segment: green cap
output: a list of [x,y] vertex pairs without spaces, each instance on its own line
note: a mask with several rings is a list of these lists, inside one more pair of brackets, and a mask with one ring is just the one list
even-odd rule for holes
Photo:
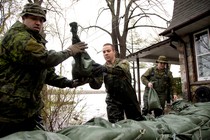
[[161,63],[159,62],[164,63],[168,63],[168,61],[166,57],[164,56],[159,56],[157,60],[156,59],[156,63]]
[[36,16],[42,17],[44,20],[45,22],[46,20],[46,10],[43,9],[40,5],[33,3],[29,3],[25,5],[23,10],[21,14],[19,15],[23,16],[27,14],[31,15]]

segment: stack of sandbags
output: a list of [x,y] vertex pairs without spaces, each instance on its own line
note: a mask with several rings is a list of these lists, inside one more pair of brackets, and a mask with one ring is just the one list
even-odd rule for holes
[[142,140],[178,140],[208,140],[210,136],[210,102],[192,104],[185,101],[176,101],[172,106],[172,111],[168,114],[157,118],[145,117],[149,120],[144,121],[124,120],[113,124],[102,118],[94,118],[82,125],[78,125],[70,126],[55,133],[51,132],[41,131],[21,132],[15,133],[6,137],[2,138],[2,140],[23,140],[21,139],[28,140],[88,140]]

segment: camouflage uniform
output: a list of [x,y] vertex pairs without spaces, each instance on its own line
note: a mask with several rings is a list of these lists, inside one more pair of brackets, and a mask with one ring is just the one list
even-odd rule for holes
[[[124,119],[124,112],[125,114],[127,119],[140,120],[142,120],[142,118],[139,103],[138,104],[136,93],[134,89],[131,84],[131,75],[129,69],[129,64],[127,60],[121,60],[117,58],[116,59],[114,63],[111,67],[106,64],[105,65],[107,69],[107,73],[104,73],[103,76],[104,81],[107,94],[106,100],[107,106],[107,113],[109,121],[113,123]],[[103,80],[98,80],[99,84],[102,84]]]
[[62,88],[71,87],[72,81],[67,79],[67,78],[56,75],[54,67],[65,60],[70,57],[69,51],[62,51],[58,52],[52,51],[47,51],[45,46],[46,40],[37,32],[31,30],[23,24],[21,22],[17,21],[9,30],[5,35],[1,42],[0,47],[0,137],[17,131],[32,130],[36,128],[40,123],[42,119],[39,117],[40,111],[43,107],[43,104],[40,93],[42,89],[44,84],[46,84]]
[[[153,68],[149,68],[141,77],[142,83],[146,86],[145,89],[143,98],[144,102],[144,107],[142,111],[145,116],[149,111],[148,110],[148,97],[149,87],[147,86],[149,82],[151,82],[153,83],[153,87],[156,91],[160,100],[161,105],[164,111],[165,106],[165,102],[169,99],[167,98],[172,95],[174,90],[174,88],[172,72],[168,71],[165,70],[167,69],[159,70],[155,67],[151,67]],[[161,110],[154,110],[155,116],[160,116],[164,112]]]

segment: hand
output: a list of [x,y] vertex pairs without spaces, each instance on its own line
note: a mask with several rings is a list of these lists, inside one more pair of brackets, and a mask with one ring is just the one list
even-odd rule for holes
[[80,43],[77,43],[68,47],[67,49],[73,57],[75,55],[78,53],[81,53],[86,51],[84,50],[88,48],[86,43],[82,42],[78,42]]
[[175,93],[175,95],[173,95],[173,99],[175,102],[178,98],[178,97]]
[[87,83],[89,83],[90,79],[91,78],[80,78],[82,79],[78,79],[72,80],[72,87],[76,87],[81,86]]
[[149,88],[153,88],[153,83],[151,82],[149,82],[148,85]]
[[103,72],[107,72],[107,68],[104,66],[97,63],[92,64],[93,67],[92,72],[94,76],[97,75],[95,76],[102,74]]

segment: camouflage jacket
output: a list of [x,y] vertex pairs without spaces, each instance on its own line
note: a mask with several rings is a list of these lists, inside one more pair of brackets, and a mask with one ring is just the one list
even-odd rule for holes
[[[128,61],[124,59],[125,60],[122,60],[118,58],[117,57],[114,63],[115,64],[109,65],[106,63],[103,65],[107,68],[107,72],[100,76],[101,77],[94,78],[97,79],[97,83],[96,81],[95,84],[102,85],[103,81],[105,83],[105,87],[107,92],[109,93],[114,92],[120,92],[121,90],[127,92],[125,91],[129,90],[129,87],[132,88],[131,83],[131,76],[130,72],[129,65]],[[101,86],[96,86],[96,85],[94,86],[99,87]]]
[[40,93],[45,83],[52,86],[56,86],[61,88],[68,87],[70,82],[67,78],[56,75],[54,67],[63,61],[70,57],[69,52],[65,51],[56,52],[52,50],[48,51],[45,47],[46,42],[42,36],[38,33],[29,29],[25,25],[18,21],[8,30],[1,42],[0,47],[0,122],[18,122],[30,117],[40,110],[43,106]]
[[114,90],[118,90],[119,92],[119,88],[123,88],[124,89],[126,88],[124,84],[127,83],[131,83],[131,76],[130,72],[129,65],[128,61],[124,59],[125,60],[123,60],[116,58],[115,62],[111,66],[106,63],[105,65],[107,68],[107,74],[104,75],[104,81],[106,89],[108,93],[113,91]]
[[167,72],[164,68],[164,70],[159,70],[155,67],[151,67],[153,68],[149,68],[141,77],[142,84],[143,83],[146,87],[145,86],[145,91],[148,92],[148,86],[147,86],[149,82],[152,82],[153,84],[153,88],[160,94],[166,94],[167,90],[168,90],[171,95],[176,94],[175,89],[175,87],[173,79],[172,72],[168,70]]

